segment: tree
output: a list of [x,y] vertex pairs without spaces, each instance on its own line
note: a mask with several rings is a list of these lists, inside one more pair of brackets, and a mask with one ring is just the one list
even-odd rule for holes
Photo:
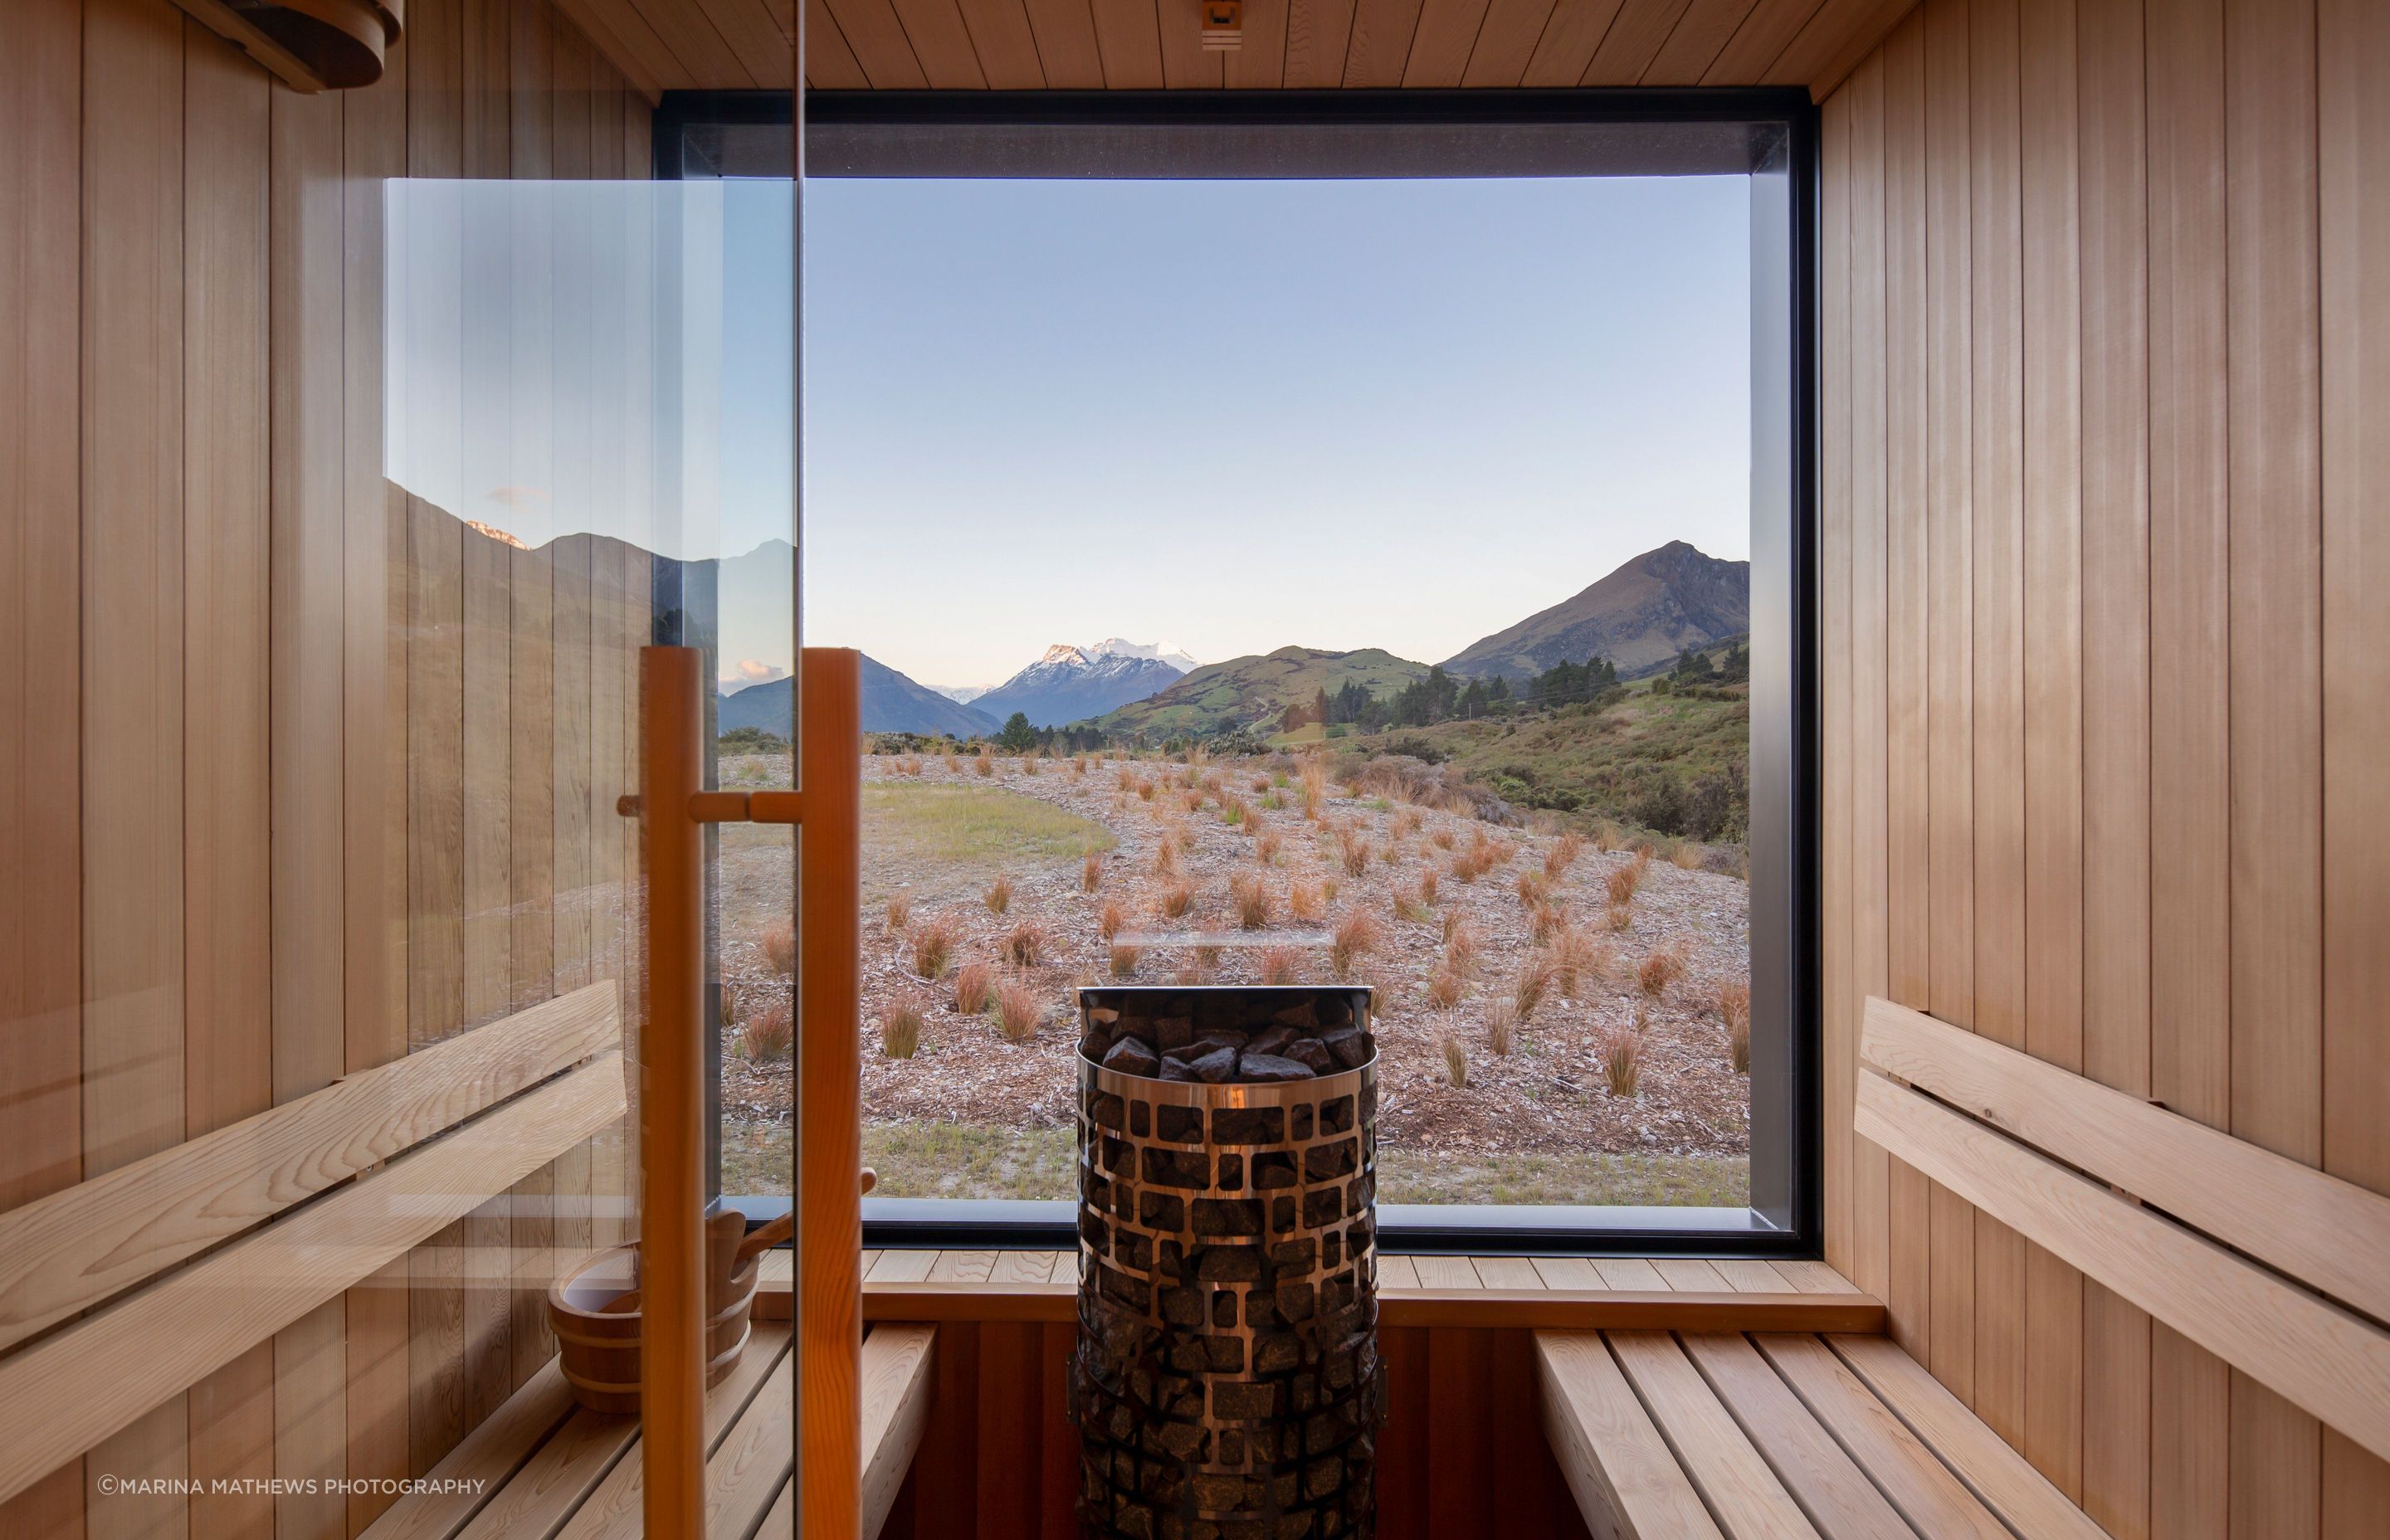
[[1038,742],[1038,736],[1022,711],[1015,711],[1004,725],[997,744],[1007,753],[1022,754],[1035,747]]

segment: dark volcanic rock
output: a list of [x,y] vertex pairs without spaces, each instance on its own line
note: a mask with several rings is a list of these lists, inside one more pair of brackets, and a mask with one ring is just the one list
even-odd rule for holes
[[1295,1041],[1296,1034],[1291,1027],[1279,1026],[1257,1034],[1245,1046],[1248,1053],[1266,1055],[1283,1055],[1290,1045]]
[[1248,1052],[1241,1059],[1241,1078],[1247,1082],[1271,1083],[1314,1078],[1315,1072],[1307,1065],[1292,1058],[1284,1058],[1269,1054]]
[[1159,1066],[1157,1056],[1148,1045],[1136,1037],[1124,1037],[1106,1053],[1102,1061],[1105,1067],[1117,1072],[1150,1077],[1155,1074]]
[[1238,1054],[1232,1046],[1220,1046],[1190,1061],[1189,1067],[1194,1078],[1210,1084],[1223,1084],[1238,1077]]
[[1319,1041],[1343,1067],[1358,1068],[1368,1058],[1366,1035],[1356,1028],[1348,1027],[1324,1035]]
[[1337,1066],[1334,1057],[1326,1046],[1317,1040],[1305,1038],[1297,1040],[1288,1046],[1284,1057],[1303,1064],[1316,1074],[1328,1074]]

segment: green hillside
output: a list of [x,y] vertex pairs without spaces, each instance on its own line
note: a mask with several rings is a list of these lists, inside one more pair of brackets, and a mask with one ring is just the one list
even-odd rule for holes
[[1516,804],[1613,820],[1664,834],[1713,841],[1739,842],[1748,826],[1749,704],[1746,686],[1653,688],[1661,680],[1635,681],[1597,705],[1575,704],[1509,716],[1449,721],[1343,740],[1354,751],[1411,752],[1453,762]]
[[1322,690],[1331,694],[1352,682],[1376,695],[1388,695],[1426,675],[1428,667],[1375,648],[1339,652],[1289,646],[1266,655],[1242,657],[1198,668],[1155,696],[1118,709],[1095,720],[1094,726],[1111,738],[1155,741],[1176,736],[1207,736],[1242,726],[1273,732],[1287,706],[1313,701]]

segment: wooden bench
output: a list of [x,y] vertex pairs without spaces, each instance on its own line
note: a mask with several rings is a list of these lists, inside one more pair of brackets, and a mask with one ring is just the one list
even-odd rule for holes
[[[424,1488],[405,1495],[364,1533],[366,1540],[630,1540],[640,1534],[642,1482],[637,1419],[579,1409],[552,1360],[430,1471]],[[794,1369],[790,1326],[760,1320],[739,1366],[707,1395],[707,1535],[721,1540],[794,1531],[793,1451]],[[890,1324],[872,1328],[862,1349],[861,1540],[879,1534],[919,1443],[930,1403],[934,1327]]]
[[1536,1340],[1545,1433],[1594,1535],[1659,1540],[2097,1540],[2105,1533],[1888,1338],[1862,1335],[1539,1331]]

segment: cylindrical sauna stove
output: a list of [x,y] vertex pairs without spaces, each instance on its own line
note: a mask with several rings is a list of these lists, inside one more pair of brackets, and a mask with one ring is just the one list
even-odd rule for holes
[[1375,1054],[1365,987],[1084,988],[1079,1102],[1080,1335],[1072,1380],[1073,1415],[1083,1438],[1081,1534],[1135,1540],[1333,1540],[1373,1534],[1374,1450],[1384,1402],[1377,1338],[1374,1173]]

